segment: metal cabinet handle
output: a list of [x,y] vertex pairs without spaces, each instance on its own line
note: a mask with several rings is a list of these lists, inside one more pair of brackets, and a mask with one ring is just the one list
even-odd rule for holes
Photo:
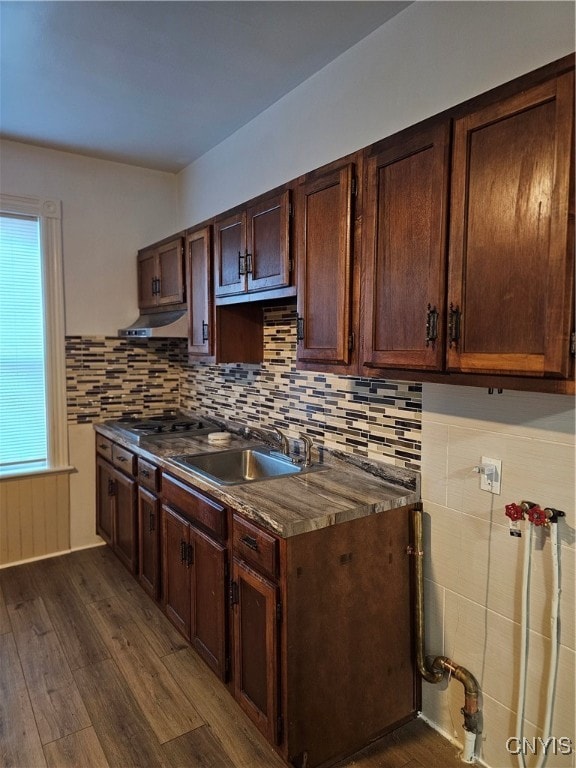
[[246,266],[245,268],[246,274],[252,274],[253,269],[252,254],[246,251],[245,254],[245,262]]
[[427,348],[431,343],[434,348],[434,343],[437,339],[438,327],[438,313],[436,307],[432,307],[429,302],[428,307],[426,323],[426,332],[425,343]]
[[202,323],[202,342],[204,343],[208,342],[209,338],[209,334],[208,323],[204,321]]
[[449,348],[452,348],[453,345],[456,346],[460,336],[461,313],[459,308],[454,306],[451,302],[449,311],[448,332]]
[[244,276],[246,273],[246,269],[245,256],[242,255],[240,251],[238,253],[238,271],[239,277]]
[[187,552],[186,550],[187,546],[186,541],[182,539],[180,543],[180,551],[181,563],[182,563],[186,562],[187,556]]
[[241,538],[241,540],[246,546],[255,551],[258,551],[258,544],[257,539],[248,535],[246,535]]
[[150,473],[149,471],[145,469],[141,469],[140,471],[140,475],[146,478],[148,478],[150,477]]
[[296,337],[298,343],[304,340],[304,318],[301,316],[297,316],[297,322]]

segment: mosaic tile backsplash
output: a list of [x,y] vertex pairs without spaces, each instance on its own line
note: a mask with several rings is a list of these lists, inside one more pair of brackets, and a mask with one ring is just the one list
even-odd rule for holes
[[262,365],[187,363],[185,340],[126,340],[98,337],[67,337],[68,418],[71,423],[91,422],[133,413],[138,415],[171,408],[212,413],[225,420],[256,426],[277,426],[295,440],[301,431],[311,436],[317,445],[416,470],[420,470],[421,384],[296,371],[296,313],[294,305],[264,309],[264,361]]

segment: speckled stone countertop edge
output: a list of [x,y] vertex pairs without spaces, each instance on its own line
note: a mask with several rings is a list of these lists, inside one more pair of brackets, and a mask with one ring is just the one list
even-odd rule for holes
[[[206,436],[170,438],[163,440],[142,438],[140,442],[104,423],[94,423],[95,431],[158,466],[174,477],[197,488],[282,538],[287,538],[369,515],[389,511],[420,501],[420,477],[418,472],[371,461],[363,457],[338,451],[322,451],[323,465],[321,470],[304,475],[270,479],[233,486],[218,485],[172,462],[171,457],[184,453],[202,453],[223,450],[221,446],[209,444]],[[231,443],[226,449],[262,444],[262,440],[251,440],[232,434]]]

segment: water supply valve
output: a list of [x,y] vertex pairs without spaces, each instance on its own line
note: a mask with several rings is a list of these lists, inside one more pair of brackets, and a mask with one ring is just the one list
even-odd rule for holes
[[506,505],[505,508],[505,515],[509,517],[511,521],[515,522],[524,519],[524,511],[521,505],[514,502]]
[[546,510],[541,508],[537,504],[528,509],[527,514],[529,521],[536,526],[541,526],[548,525],[548,516]]

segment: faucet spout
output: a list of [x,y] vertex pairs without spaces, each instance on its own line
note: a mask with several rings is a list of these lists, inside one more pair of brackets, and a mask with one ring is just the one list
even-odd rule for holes
[[310,437],[303,433],[299,433],[300,438],[304,445],[304,460],[303,465],[308,468],[312,462],[312,451],[313,443]]

